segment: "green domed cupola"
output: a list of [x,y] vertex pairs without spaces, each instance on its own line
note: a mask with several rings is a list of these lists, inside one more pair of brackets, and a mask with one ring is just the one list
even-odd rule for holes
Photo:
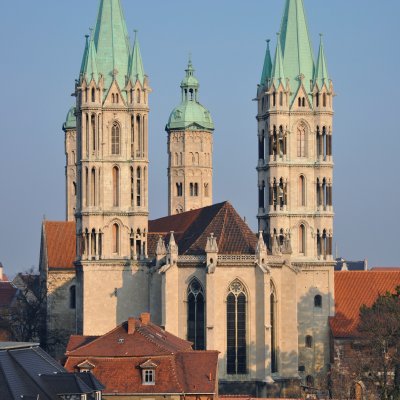
[[68,112],[65,123],[63,124],[63,128],[64,132],[65,130],[76,129],[77,125],[76,114],[75,116],[76,111],[76,107],[72,106]]
[[182,99],[181,104],[174,109],[171,114],[166,129],[167,131],[174,130],[201,130],[214,131],[214,124],[209,111],[198,102],[199,85],[198,79],[194,76],[194,69],[190,58],[188,65],[185,78],[181,81]]

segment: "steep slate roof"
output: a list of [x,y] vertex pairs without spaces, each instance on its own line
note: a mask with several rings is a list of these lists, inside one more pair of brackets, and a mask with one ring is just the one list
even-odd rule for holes
[[256,250],[257,242],[256,236],[238,214],[229,202],[224,202],[218,204],[176,215],[149,221],[149,228],[152,238],[149,238],[149,254],[154,255],[155,251],[155,245],[160,235],[169,239],[169,232],[174,231],[175,239],[178,245],[180,255],[195,255],[204,254],[208,237],[213,233],[217,240],[220,255],[221,254],[254,254]]
[[[90,362],[94,367],[91,372],[106,386],[105,393],[215,393],[218,355],[217,351],[193,351],[190,343],[167,332],[150,322],[144,324],[141,319],[132,320],[136,329],[129,334],[127,321],[105,335],[93,339],[83,338],[87,342],[77,347],[77,337],[72,337],[68,345],[66,354],[68,358],[65,366],[67,370],[71,371],[77,370],[78,365],[86,361]],[[155,385],[142,385],[141,366],[152,363],[155,367]]]
[[89,380],[85,378],[82,380],[79,374],[74,374],[66,373],[66,370],[35,344],[27,343],[3,343],[0,347],[0,398],[3,400],[26,399],[30,396],[44,400],[52,400],[56,398],[58,394],[75,394],[92,393],[104,387],[94,378]]
[[336,316],[330,318],[330,327],[335,338],[349,338],[357,336],[357,328],[359,321],[359,313],[361,305],[372,306],[379,295],[383,295],[387,292],[394,292],[395,288],[400,285],[400,270],[379,271],[375,270],[373,271],[363,271],[335,272],[335,294]]
[[50,268],[69,269],[73,269],[76,256],[76,227],[75,222],[57,222],[45,221],[43,224],[43,229],[45,250],[47,254],[48,266]]

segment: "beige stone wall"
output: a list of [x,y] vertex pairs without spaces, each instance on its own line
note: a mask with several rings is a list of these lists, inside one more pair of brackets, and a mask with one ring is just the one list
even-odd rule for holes
[[80,333],[87,335],[101,335],[106,333],[113,329],[119,324],[127,320],[131,317],[139,317],[141,313],[149,311],[149,287],[147,266],[134,262],[128,262],[124,263],[108,261],[94,263],[90,262],[82,262],[79,276],[81,276],[79,289],[80,293],[79,297],[84,299],[82,303],[79,299],[78,308],[82,317],[81,325],[79,328]]
[[47,323],[47,343],[50,350],[55,357],[62,357],[70,335],[76,334],[76,308],[71,308],[71,287],[76,286],[75,270],[54,270],[47,271],[46,283],[47,297],[46,307]]
[[[211,205],[213,197],[213,171],[212,167],[213,141],[212,133],[208,131],[172,131],[168,133],[168,147],[169,161],[168,176],[169,198],[169,214],[172,215]],[[182,184],[182,195],[178,195],[177,185]],[[198,185],[197,193],[193,193],[193,189],[191,189],[191,184]]]

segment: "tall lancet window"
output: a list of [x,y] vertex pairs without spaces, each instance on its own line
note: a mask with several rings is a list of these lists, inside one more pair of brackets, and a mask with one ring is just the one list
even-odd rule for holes
[[188,288],[187,302],[188,306],[187,322],[188,336],[188,341],[193,342],[193,349],[198,350],[205,350],[205,300],[204,291],[200,283],[197,279],[193,279],[190,284]]
[[112,155],[119,155],[120,153],[120,128],[117,122],[114,122],[112,128],[111,143],[112,141]]
[[240,281],[236,280],[230,284],[227,300],[227,373],[232,375],[235,374],[247,374],[247,352],[246,339],[247,333],[246,324],[247,296],[244,286]]
[[304,124],[300,124],[297,129],[297,156],[300,157],[305,157],[307,156],[306,151],[306,128]]
[[118,207],[120,202],[120,182],[119,169],[116,165],[113,169],[113,205],[114,207]]
[[270,308],[270,314],[271,336],[271,372],[274,373],[278,372],[277,346],[277,302],[276,291],[274,286],[271,281]]

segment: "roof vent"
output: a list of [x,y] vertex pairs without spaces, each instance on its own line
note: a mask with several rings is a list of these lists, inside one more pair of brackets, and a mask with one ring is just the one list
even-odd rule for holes
[[123,344],[125,341],[123,338],[119,338],[118,341],[119,344]]

